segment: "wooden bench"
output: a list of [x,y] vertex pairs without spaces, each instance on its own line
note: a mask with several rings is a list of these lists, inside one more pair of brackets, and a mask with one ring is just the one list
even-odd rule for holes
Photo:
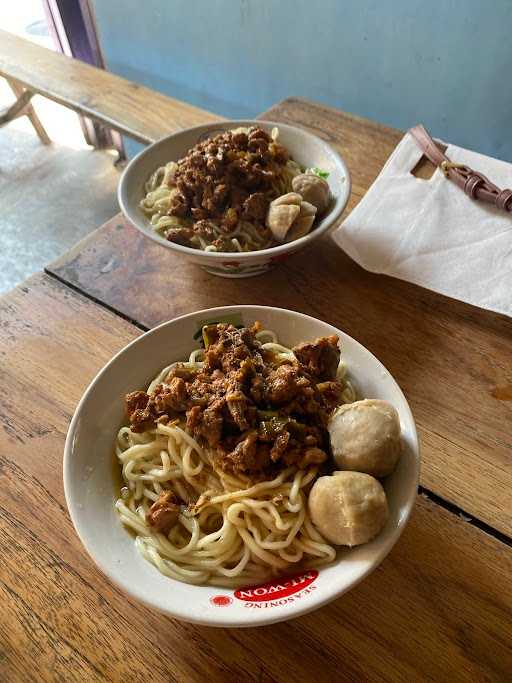
[[0,75],[8,80],[19,99],[5,111],[0,113],[0,126],[22,115],[28,115],[42,140],[46,134],[30,104],[30,98],[37,93],[99,122],[120,133],[145,144],[150,143],[173,131],[199,124],[221,120],[221,118],[211,113],[167,96],[88,64],[42,47],[5,31],[0,30]]
[[31,99],[34,93],[30,92],[11,80],[7,79],[9,85],[17,99],[14,103],[5,109],[0,111],[0,127],[19,117],[24,116],[28,117],[35,131],[43,144],[50,144],[51,141],[44,127],[32,106]]

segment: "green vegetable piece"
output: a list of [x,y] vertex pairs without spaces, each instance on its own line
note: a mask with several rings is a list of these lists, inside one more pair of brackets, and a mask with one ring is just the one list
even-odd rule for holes
[[329,177],[330,173],[317,167],[315,167],[312,169],[314,174],[322,178],[326,179]]
[[204,326],[220,323],[224,323],[231,324],[239,329],[243,327],[243,322],[242,317],[240,313],[234,313],[224,316],[220,316],[216,319],[210,319],[199,321],[199,327],[195,334],[193,335],[193,339],[197,341],[202,337],[202,330]]
[[208,349],[209,345],[213,343],[217,340],[217,328],[216,323],[212,325],[207,325],[203,326],[202,331],[203,344],[205,349]]
[[[259,429],[261,437],[264,439],[272,440],[276,438],[280,432],[282,432],[290,422],[290,418],[286,417],[273,417],[270,419],[261,421]],[[273,412],[271,411],[261,411],[264,412]]]
[[287,426],[288,430],[293,437],[301,439],[304,438],[306,431],[306,425],[293,419],[289,421]]

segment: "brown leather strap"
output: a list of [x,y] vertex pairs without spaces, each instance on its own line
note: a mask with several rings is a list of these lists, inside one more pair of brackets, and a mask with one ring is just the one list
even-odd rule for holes
[[501,190],[482,174],[475,171],[465,165],[452,163],[438,147],[423,125],[419,124],[408,131],[414,138],[426,157],[434,164],[440,167],[446,177],[458,185],[471,199],[484,201],[491,204],[502,210],[512,213],[512,190],[508,189]]

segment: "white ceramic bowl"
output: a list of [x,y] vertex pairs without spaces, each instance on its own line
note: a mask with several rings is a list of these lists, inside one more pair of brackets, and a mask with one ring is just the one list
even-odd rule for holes
[[[249,627],[290,619],[315,609],[345,593],[378,566],[399,538],[409,517],[416,496],[419,472],[419,445],[414,421],[405,397],[391,375],[373,355],[355,340],[325,322],[289,310],[256,306],[233,306],[200,311],[174,319],[141,336],[118,353],[93,380],[76,409],[66,440],[64,460],[64,481],[67,504],[77,532],[89,554],[103,572],[121,588],[138,600],[172,617],[205,625],[231,627]],[[146,386],[160,369],[171,362],[186,358],[196,345],[193,336],[203,323],[234,312],[240,314],[245,325],[257,320],[277,333],[280,340],[289,346],[324,335],[336,334],[340,337],[343,357],[361,396],[386,399],[396,407],[400,416],[405,451],[394,473],[384,481],[390,509],[390,520],[378,537],[366,545],[340,551],[337,561],[319,571],[303,572],[299,578],[275,581],[272,585],[242,591],[206,586],[192,586],[165,577],[136,551],[133,538],[122,526],[113,505],[117,496],[112,468],[114,443],[118,428],[125,422],[123,400],[126,393]]]
[[[142,151],[128,164],[121,177],[118,188],[118,199],[122,212],[136,228],[159,244],[180,254],[213,274],[228,277],[247,277],[264,272],[324,234],[340,217],[349,199],[351,187],[350,175],[347,166],[339,154],[323,140],[299,128],[279,123],[255,120],[235,120],[203,125],[187,129],[161,139]],[[144,196],[144,185],[152,173],[167,162],[179,160],[198,142],[228,129],[254,125],[260,127],[269,132],[275,127],[279,127],[279,141],[286,146],[295,160],[306,167],[319,167],[329,172],[328,180],[333,198],[330,208],[309,234],[297,240],[264,250],[242,253],[224,253],[206,252],[169,242],[154,231],[139,205]]]

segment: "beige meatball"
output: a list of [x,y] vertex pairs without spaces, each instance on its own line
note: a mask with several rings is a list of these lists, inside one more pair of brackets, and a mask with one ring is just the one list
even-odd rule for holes
[[293,191],[300,194],[305,201],[315,206],[319,215],[327,209],[330,202],[330,190],[329,185],[326,180],[312,173],[297,174],[293,179],[292,184]]
[[328,427],[332,452],[337,467],[341,469],[362,472],[378,477],[384,477],[394,470],[402,451],[400,423],[396,409],[386,401],[377,399],[366,399],[339,407],[330,418]]
[[376,536],[384,526],[388,518],[388,506],[385,492],[379,481],[370,475],[358,472],[344,471],[332,473],[334,475],[320,477],[313,486],[308,499],[309,512],[312,522],[326,539],[336,545],[356,546],[367,542]]

